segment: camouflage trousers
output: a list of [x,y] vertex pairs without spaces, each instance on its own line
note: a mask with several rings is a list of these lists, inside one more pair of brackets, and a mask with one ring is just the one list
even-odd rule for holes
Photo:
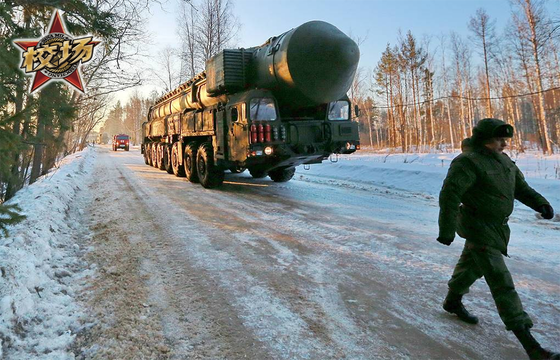
[[484,276],[489,287],[501,318],[507,329],[512,330],[534,326],[529,316],[524,310],[520,299],[515,289],[512,277],[504,261],[504,257],[500,251],[492,248],[472,244],[467,241],[459,260],[455,268],[451,279],[448,283],[449,289],[458,294],[467,294],[471,285],[478,279]]

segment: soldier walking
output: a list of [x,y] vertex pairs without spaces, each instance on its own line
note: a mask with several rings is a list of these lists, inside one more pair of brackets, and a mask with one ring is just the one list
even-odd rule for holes
[[552,219],[554,214],[553,209],[547,200],[527,184],[522,173],[511,159],[503,152],[509,138],[513,137],[513,127],[500,120],[488,118],[479,121],[473,130],[473,136],[463,142],[463,152],[453,160],[440,193],[439,236],[436,241],[449,246],[452,242],[456,233],[466,239],[464,248],[451,279],[448,283],[449,291],[442,307],[448,312],[457,315],[461,320],[471,324],[478,324],[478,318],[467,311],[461,301],[464,294],[468,293],[470,286],[478,279],[484,276],[496,304],[499,314],[507,329],[513,332],[531,359],[560,359],[560,354],[543,349],[538,342],[531,334],[532,320],[524,310],[503,257],[507,255],[507,247],[510,235],[508,220],[514,206],[514,198],[538,212],[546,219]]

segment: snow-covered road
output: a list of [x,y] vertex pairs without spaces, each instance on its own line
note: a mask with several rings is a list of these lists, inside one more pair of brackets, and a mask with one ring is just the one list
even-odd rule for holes
[[[78,293],[85,316],[71,351],[80,358],[280,359],[522,359],[526,356],[513,336],[501,323],[486,284],[481,279],[465,298],[466,306],[482,319],[478,326],[464,324],[440,309],[447,283],[462,248],[463,240],[457,238],[450,248],[437,243],[437,194],[446,170],[410,165],[407,171],[389,165],[390,171],[378,171],[388,178],[352,180],[351,172],[364,165],[343,160],[306,171],[299,167],[293,180],[279,185],[267,179],[253,179],[247,174],[227,174],[224,186],[211,191],[146,165],[138,151],[112,152],[106,147],[96,147],[95,160],[79,202],[88,234],[78,244],[88,250],[82,258],[96,271]],[[560,341],[560,216],[553,221],[540,220],[531,209],[519,207],[512,218],[511,258],[506,260],[527,311],[535,321],[534,333],[545,347],[557,348]],[[543,184],[544,194],[555,199],[548,191],[556,193],[558,186]]]

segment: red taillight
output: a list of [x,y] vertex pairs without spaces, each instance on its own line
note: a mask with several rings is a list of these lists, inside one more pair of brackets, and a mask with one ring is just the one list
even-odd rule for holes
[[255,124],[252,124],[250,128],[251,138],[251,142],[252,144],[257,143],[257,128]]
[[265,142],[270,142],[271,140],[271,128],[270,124],[266,124],[264,127],[264,136]]
[[264,128],[262,124],[259,124],[258,127],[258,141],[262,143],[263,141],[264,143]]

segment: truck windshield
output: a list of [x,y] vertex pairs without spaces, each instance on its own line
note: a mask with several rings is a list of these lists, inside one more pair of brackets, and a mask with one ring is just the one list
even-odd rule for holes
[[117,139],[120,140],[127,140],[130,138],[127,136],[117,136]]
[[328,119],[331,120],[349,120],[349,109],[350,109],[348,101],[341,100],[339,101],[333,102],[329,104]]
[[250,119],[254,121],[271,121],[276,120],[277,116],[276,111],[274,100],[269,98],[254,98],[250,100]]

